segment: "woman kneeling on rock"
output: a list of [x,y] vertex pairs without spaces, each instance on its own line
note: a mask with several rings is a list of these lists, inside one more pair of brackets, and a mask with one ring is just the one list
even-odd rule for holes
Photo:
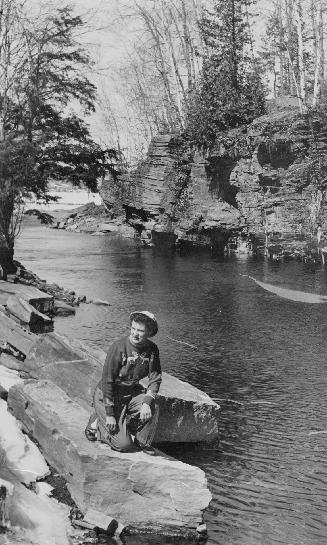
[[[122,452],[133,452],[142,450],[150,454],[154,453],[151,447],[158,421],[159,409],[155,399],[161,383],[161,370],[158,346],[148,339],[158,332],[157,320],[153,314],[147,311],[132,312],[130,316],[130,335],[114,342],[109,348],[103,370],[102,379],[94,392],[94,403],[95,413],[91,416],[85,431],[86,437],[92,441],[98,439],[109,444],[113,449]],[[148,385],[146,389],[138,382],[148,376]]]

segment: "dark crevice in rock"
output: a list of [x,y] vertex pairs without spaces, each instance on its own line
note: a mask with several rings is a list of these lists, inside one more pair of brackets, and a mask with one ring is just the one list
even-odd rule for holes
[[276,194],[281,186],[280,178],[277,175],[276,177],[273,173],[271,176],[262,174],[258,174],[258,181],[260,186],[263,190],[265,193],[269,191],[272,194]]
[[291,141],[283,140],[275,140],[277,141],[269,140],[265,142],[261,142],[258,147],[257,154],[258,161],[260,166],[269,165],[274,169],[278,169],[280,168],[287,169],[291,165],[292,165],[296,157],[296,155],[292,149]]
[[129,222],[134,219],[136,218],[140,218],[144,222],[148,221],[151,216],[151,215],[144,210],[143,209],[139,209],[135,207],[128,205],[124,205],[123,203],[123,209],[125,210],[126,216],[126,221]]
[[230,183],[230,178],[231,174],[237,163],[238,162],[228,157],[210,157],[206,166],[206,171],[209,181],[209,191],[214,194],[219,198],[231,205],[237,208],[236,195],[238,191],[237,187]]

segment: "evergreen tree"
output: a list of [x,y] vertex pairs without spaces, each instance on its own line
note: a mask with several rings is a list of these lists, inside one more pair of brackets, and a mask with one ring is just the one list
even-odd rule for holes
[[1,85],[0,90],[0,265],[5,272],[11,269],[14,249],[14,241],[19,225],[22,199],[31,194],[49,201],[48,184],[49,180],[68,181],[77,186],[82,184],[94,191],[97,187],[97,179],[111,169],[115,154],[114,150],[103,150],[92,138],[83,117],[94,110],[96,88],[85,75],[91,61],[75,40],[75,33],[84,24],[80,17],[74,16],[70,8],[63,8],[54,13],[42,16],[38,21],[30,20],[9,0],[4,0],[0,24]]
[[258,115],[264,112],[265,104],[263,86],[259,77],[257,61],[254,56],[249,21],[249,10],[253,0],[216,0],[212,12],[205,12],[201,25],[203,40],[205,47],[202,74],[194,93],[190,96],[188,114],[188,131],[195,142],[209,145],[213,143],[219,131],[251,122]]

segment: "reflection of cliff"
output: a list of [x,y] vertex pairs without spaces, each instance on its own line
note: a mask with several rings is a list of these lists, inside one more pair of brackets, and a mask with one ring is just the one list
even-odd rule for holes
[[[189,149],[186,141],[173,135],[161,135],[153,139],[149,149],[147,159],[133,173],[124,175],[115,180],[107,180],[102,186],[101,195],[107,207],[115,214],[125,213],[127,220],[146,240],[146,234],[154,240],[169,236],[170,241],[177,240],[198,245],[211,245],[223,246],[230,235],[246,235],[262,240],[266,233],[305,235],[312,231],[313,211],[317,194],[304,167],[305,163],[314,146],[322,155],[327,153],[327,138],[322,126],[318,127],[318,140],[313,142],[308,126],[296,111],[285,111],[259,118],[250,125],[224,133],[210,155]],[[327,209],[323,198],[314,219],[327,224]]]

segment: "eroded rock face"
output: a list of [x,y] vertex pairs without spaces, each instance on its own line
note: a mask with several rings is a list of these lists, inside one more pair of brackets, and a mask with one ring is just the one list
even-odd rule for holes
[[22,422],[24,427],[38,442],[46,459],[61,473],[65,475],[70,493],[82,512],[96,511],[106,517],[110,516],[125,525],[142,530],[164,531],[170,528],[178,529],[182,533],[195,529],[202,521],[203,510],[208,506],[211,497],[203,471],[173,459],[158,452],[154,457],[143,453],[118,453],[111,450],[107,445],[90,443],[84,436],[83,431],[90,414],[67,396],[63,391],[50,381],[28,381],[21,385],[14,386],[9,392],[8,405],[14,416]]
[[305,172],[310,172],[310,160],[314,155],[324,157],[327,152],[326,128],[322,120],[314,119],[313,123],[316,134],[314,140],[306,120],[294,108],[258,118],[249,126],[231,130],[221,135],[214,149],[208,153],[188,148],[186,142],[174,135],[160,135],[152,140],[146,160],[131,174],[122,176],[116,183],[112,180],[104,183],[100,193],[107,207],[114,213],[117,208],[126,214],[127,221],[136,228],[145,244],[160,245],[165,243],[164,233],[170,236],[169,243],[186,242],[196,245],[224,247],[230,236],[242,234],[259,239],[269,233],[297,235],[306,235],[311,232],[315,221],[320,221],[323,230],[327,230],[327,204],[325,198],[309,180]]
[[212,182],[206,171],[208,163],[199,152],[192,157],[184,149],[180,139],[173,135],[159,135],[153,139],[150,145],[147,158],[136,171],[122,176],[117,180],[110,179],[103,183],[100,192],[102,198],[108,209],[114,214],[120,215],[125,212],[127,222],[134,228],[146,245],[161,245],[174,246],[177,241],[186,240],[198,245],[207,245],[218,240],[220,244],[224,244],[224,236],[218,239],[215,231],[225,234],[231,229],[238,229],[240,222],[240,214],[236,207],[220,198],[219,191],[212,190]]

